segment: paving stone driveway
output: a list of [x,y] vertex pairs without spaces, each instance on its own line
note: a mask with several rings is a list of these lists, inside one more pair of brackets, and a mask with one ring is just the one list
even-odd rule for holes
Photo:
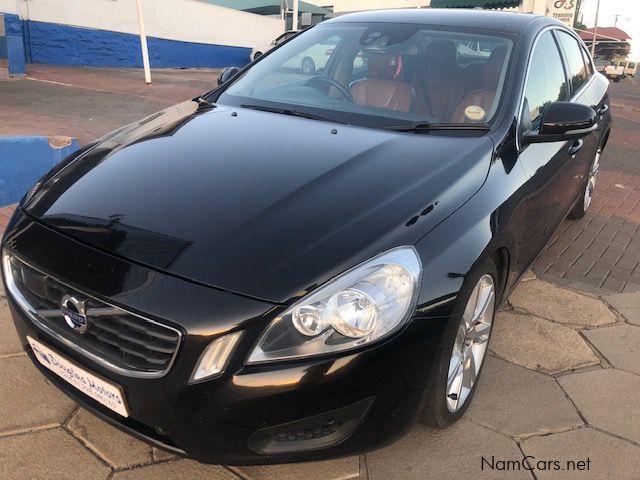
[[[179,458],[135,440],[79,408],[45,380],[22,351],[14,331],[4,296],[0,295],[0,478],[5,479],[201,479],[361,479],[490,478],[543,479],[550,478],[637,479],[640,471],[640,420],[636,409],[640,393],[640,293],[616,294],[600,298],[579,294],[542,281],[530,273],[510,297],[508,305],[498,314],[483,377],[472,406],[461,421],[447,430],[435,430],[418,425],[404,438],[387,448],[363,456],[316,463],[265,467],[232,467],[205,465]],[[518,466],[526,454],[533,472]],[[583,470],[567,470],[568,462],[579,467]]]

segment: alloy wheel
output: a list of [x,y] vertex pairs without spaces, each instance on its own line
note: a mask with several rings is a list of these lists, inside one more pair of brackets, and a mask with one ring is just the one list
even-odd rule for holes
[[589,175],[588,181],[585,189],[583,207],[585,212],[589,207],[593,198],[593,193],[595,188],[599,165],[601,150],[598,150],[596,153],[593,165]]
[[495,284],[491,275],[485,274],[479,279],[470,296],[459,324],[449,364],[446,392],[446,401],[448,410],[453,414],[464,405],[472,390],[485,357],[494,316],[495,300]]

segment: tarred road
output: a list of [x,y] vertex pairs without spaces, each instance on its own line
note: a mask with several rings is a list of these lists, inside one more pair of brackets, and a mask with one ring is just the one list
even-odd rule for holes
[[153,85],[145,85],[142,71],[135,69],[110,69],[32,65],[27,65],[27,78],[0,81],[0,135],[64,135],[76,137],[82,145],[116,128],[182,101],[190,99],[215,87],[218,70],[153,70]]

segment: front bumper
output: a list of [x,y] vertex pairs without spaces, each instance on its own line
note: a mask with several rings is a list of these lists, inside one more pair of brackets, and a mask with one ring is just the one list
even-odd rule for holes
[[[44,368],[39,369],[58,387],[88,409],[120,428],[149,442],[203,462],[238,465],[306,461],[359,453],[390,443],[408,430],[420,412],[429,367],[452,306],[451,302],[430,312],[430,317],[414,318],[404,330],[386,341],[363,350],[330,357],[248,366],[243,363],[251,347],[269,322],[283,307],[202,286],[153,271],[101,252],[71,239],[18,214],[17,224],[6,237],[7,246],[47,272],[57,275],[76,288],[182,330],[183,337],[176,359],[169,372],[160,378],[136,378],[116,373],[72,350],[45,332],[8,296],[9,303],[22,344],[33,358],[26,336],[35,338],[92,372],[122,387],[130,412],[129,419],[119,416],[83,394]],[[222,377],[190,385],[188,380],[203,349],[216,337],[233,329],[241,329],[245,332]]]

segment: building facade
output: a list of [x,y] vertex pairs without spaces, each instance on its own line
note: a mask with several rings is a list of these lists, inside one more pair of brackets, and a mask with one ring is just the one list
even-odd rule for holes
[[525,13],[530,13],[553,16],[566,23],[573,23],[573,18],[575,14],[575,0],[313,0],[313,2],[324,7],[332,8],[335,13],[341,13],[353,11],[394,8],[420,8],[424,7],[443,8],[471,8],[475,7],[497,9]]
[[[67,0],[0,0],[0,13],[4,16],[5,49],[11,73],[24,73],[24,63],[122,67],[141,67],[142,63],[136,0],[85,0],[71,2]],[[269,42],[284,31],[284,20],[277,17],[264,16],[215,5],[197,0],[142,0],[151,67],[203,67],[242,66],[248,62],[252,47]]]

